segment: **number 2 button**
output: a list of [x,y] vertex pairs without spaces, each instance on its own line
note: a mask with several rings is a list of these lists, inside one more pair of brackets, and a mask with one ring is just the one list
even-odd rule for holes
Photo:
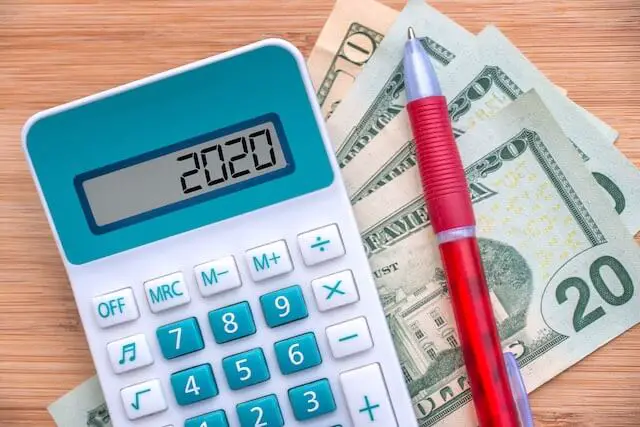
[[235,340],[256,333],[256,328],[249,304],[246,301],[211,311],[208,316],[216,343],[220,344]]
[[279,404],[276,396],[272,394],[250,401],[238,404],[236,408],[240,422],[241,427],[280,427],[284,426],[284,422]]

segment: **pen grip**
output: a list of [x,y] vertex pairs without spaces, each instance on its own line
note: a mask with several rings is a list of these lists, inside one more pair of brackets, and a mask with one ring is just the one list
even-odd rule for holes
[[476,238],[467,238],[440,244],[440,250],[447,281],[461,346],[478,421],[480,427],[519,427],[517,408],[510,387],[492,305],[481,260],[478,244]]
[[408,103],[407,107],[415,141],[417,160],[430,219],[436,233],[450,229],[475,225],[475,222],[470,197],[462,163],[452,131],[446,100],[444,96],[433,96],[415,100]]

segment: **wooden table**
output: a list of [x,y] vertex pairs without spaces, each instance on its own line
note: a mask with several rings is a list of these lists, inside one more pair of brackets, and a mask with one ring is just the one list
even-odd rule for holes
[[[179,1],[1,0],[0,13],[0,426],[44,426],[53,425],[45,406],[95,372],[94,371],[70,289],[21,151],[20,128],[31,113],[268,36],[286,37],[308,55],[332,6],[332,0],[246,0]],[[640,25],[640,3],[630,0],[589,0],[579,1],[535,0],[439,0],[432,3],[475,33],[487,23],[496,23],[555,83],[567,89],[572,98],[618,129],[621,135],[617,146],[640,165]],[[532,394],[532,404],[538,426],[640,426],[640,327],[636,327]],[[401,0],[388,2],[400,9]]]

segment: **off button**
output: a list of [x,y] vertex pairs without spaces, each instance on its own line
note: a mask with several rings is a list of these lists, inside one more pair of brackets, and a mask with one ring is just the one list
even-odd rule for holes
[[105,328],[137,319],[139,314],[134,295],[131,288],[126,288],[110,293],[101,295],[93,298],[94,313],[97,321],[100,327]]

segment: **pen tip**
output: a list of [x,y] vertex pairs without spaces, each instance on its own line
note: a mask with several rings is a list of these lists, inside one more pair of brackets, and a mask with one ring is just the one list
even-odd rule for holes
[[408,39],[410,40],[415,38],[415,33],[413,28],[412,27],[408,27]]

